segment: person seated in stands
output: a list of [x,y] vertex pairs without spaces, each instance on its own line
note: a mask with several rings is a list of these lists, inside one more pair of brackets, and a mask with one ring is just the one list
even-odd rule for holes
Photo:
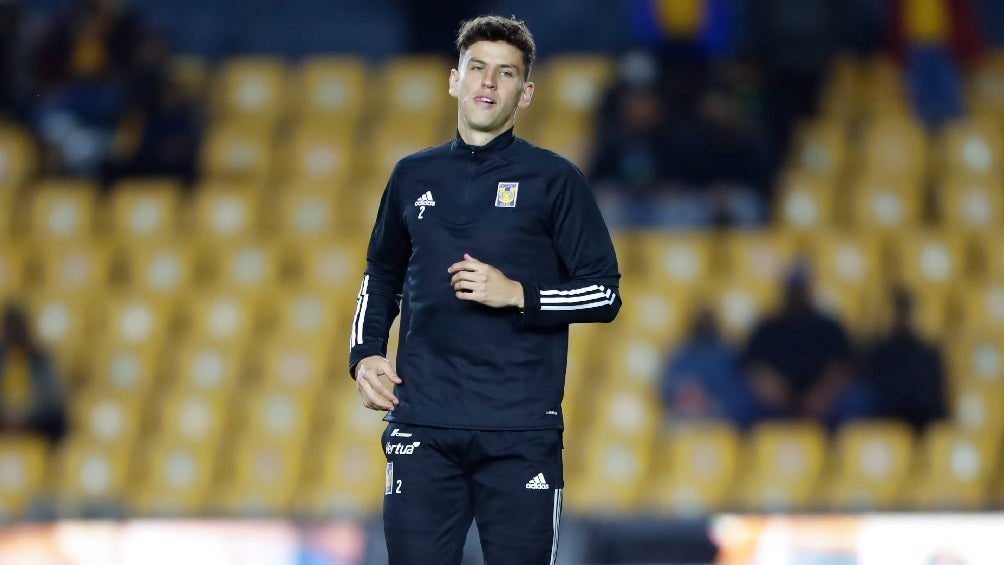
[[743,355],[744,373],[755,397],[760,419],[795,418],[815,419],[834,429],[850,419],[865,417],[871,415],[872,401],[867,388],[857,379],[853,370],[851,344],[847,333],[840,322],[819,309],[813,302],[810,272],[806,266],[798,264],[791,270],[785,282],[783,300],[779,310],[761,321],[754,327]]
[[945,379],[941,354],[935,346],[929,343],[915,330],[913,322],[913,299],[905,289],[896,288],[891,293],[892,316],[890,326],[886,334],[870,347],[865,357],[865,374],[875,396],[877,416],[902,420],[920,431],[928,424],[946,417]]
[[660,393],[666,413],[672,422],[716,419],[730,421],[741,427],[746,427],[753,423],[755,413],[752,395],[740,372],[738,351],[721,337],[715,316],[708,308],[701,308],[694,317],[689,334],[670,356],[660,383]]
[[66,430],[65,405],[58,376],[51,357],[45,349],[33,339],[26,315],[18,306],[7,305],[3,312],[2,340],[0,344],[0,429],[5,433],[34,433],[45,437],[52,443],[62,438]]

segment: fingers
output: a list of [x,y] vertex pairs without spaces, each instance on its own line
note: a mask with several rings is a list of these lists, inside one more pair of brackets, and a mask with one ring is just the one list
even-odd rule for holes
[[464,255],[464,260],[453,264],[448,269],[448,273],[452,274],[459,271],[476,271],[486,266],[486,264],[466,253]]
[[396,404],[396,398],[383,384],[378,382],[375,383],[367,378],[357,380],[357,387],[363,399],[364,406],[370,409],[378,410],[391,411]]
[[364,405],[368,408],[376,410],[392,410],[400,401],[379,377],[383,376],[395,384],[401,384],[402,380],[396,373],[389,361],[384,358],[374,356],[361,362],[357,372],[356,384]]
[[488,274],[484,273],[468,271],[461,271],[454,274],[451,278],[451,285],[455,286],[460,282],[465,281],[481,283],[487,283],[489,278]]

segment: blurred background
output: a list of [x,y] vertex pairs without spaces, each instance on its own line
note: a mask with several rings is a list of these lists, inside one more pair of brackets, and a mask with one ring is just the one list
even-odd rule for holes
[[517,119],[516,134],[570,158],[590,180],[613,233],[623,275],[624,306],[616,323],[572,328],[567,379],[562,563],[990,563],[1003,525],[994,512],[1004,507],[1004,468],[999,463],[1004,404],[1004,3],[994,0],[443,0],[0,0],[0,297],[4,302],[0,367],[0,533],[0,563],[381,563],[381,415],[363,408],[346,373],[347,335],[376,205],[395,160],[455,135],[455,106],[446,89],[458,21],[487,12],[525,19],[539,45],[534,102]]

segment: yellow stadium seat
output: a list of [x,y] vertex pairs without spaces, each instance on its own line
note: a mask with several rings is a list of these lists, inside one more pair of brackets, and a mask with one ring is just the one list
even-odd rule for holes
[[12,193],[22,186],[22,184],[34,175],[37,165],[37,158],[33,140],[30,133],[22,127],[8,123],[0,124],[0,193]]
[[872,231],[887,232],[910,228],[920,224],[922,217],[922,194],[919,186],[908,178],[900,178],[889,176],[865,175],[854,184],[852,191],[852,211],[853,223],[857,228]]
[[20,237],[23,221],[18,227],[18,229],[14,229],[15,222],[14,217],[16,213],[15,210],[19,210],[18,201],[18,195],[14,192],[4,192],[0,188],[0,237],[3,240],[8,240],[15,236],[15,231]]
[[101,343],[112,345],[120,344],[135,347],[159,348],[168,336],[174,321],[168,302],[143,294],[128,295],[116,294],[104,303],[102,320],[103,326],[100,336]]
[[799,125],[796,129],[794,136],[794,141],[787,168],[826,178],[833,178],[842,172],[845,164],[847,149],[847,135],[845,129],[840,124],[830,121],[819,120],[807,122]]
[[199,190],[195,198],[194,207],[195,230],[198,235],[213,239],[235,239],[254,235],[259,227],[260,202],[258,193],[236,187],[221,187],[213,190]]
[[138,243],[128,242],[124,247],[123,254],[126,285],[130,290],[153,297],[172,298],[190,290],[196,282],[196,266],[195,253],[191,245],[184,238],[173,238],[168,240]]
[[1004,427],[1004,382],[984,380],[968,379],[961,382],[953,383],[951,412],[955,423],[962,429],[981,435],[1000,437]]
[[293,183],[286,186],[279,196],[278,209],[278,232],[287,237],[300,238],[315,238],[330,237],[342,229],[338,203],[342,200],[337,192],[325,183]]
[[825,231],[814,236],[810,244],[809,254],[817,280],[851,288],[863,289],[884,277],[882,270],[881,249],[878,241],[866,234],[850,231]]
[[351,245],[330,239],[322,239],[295,246],[291,251],[292,259],[298,266],[298,282],[306,288],[322,290],[327,289],[334,290],[351,289],[354,295],[362,280],[365,264],[365,242],[360,245]]
[[353,382],[349,380],[340,384],[335,384],[328,387],[319,396],[321,403],[316,411],[315,416],[318,429],[330,430],[330,441],[345,443],[362,441],[379,449],[381,435],[388,424],[382,420],[383,413],[371,410],[364,406]]
[[72,241],[86,240],[92,236],[95,223],[97,196],[97,188],[93,182],[85,180],[74,180],[55,179],[38,182],[30,188],[30,232],[33,237],[39,240]]
[[663,371],[666,359],[670,351],[666,345],[657,340],[631,332],[624,332],[612,341],[606,343],[604,347],[607,380],[621,385],[636,388],[655,390]]
[[1004,134],[992,124],[975,118],[963,118],[945,125],[941,133],[939,149],[944,161],[943,174],[960,174],[964,175],[998,177],[1004,167]]
[[829,280],[818,279],[812,284],[813,301],[819,309],[840,321],[844,326],[854,330],[865,330],[872,321],[869,316],[869,304],[867,294],[860,289],[850,286],[842,285]]
[[211,251],[212,262],[216,267],[215,286],[221,289],[253,295],[275,291],[280,281],[281,273],[281,265],[277,246],[267,239],[247,240],[221,245]]
[[949,423],[937,423],[928,427],[921,441],[922,463],[918,468],[918,472],[907,485],[907,500],[912,508],[920,510],[976,510],[984,508],[987,503],[990,487],[990,480],[998,462],[999,436],[992,434],[981,435],[961,429]]
[[149,347],[135,346],[124,343],[107,343],[100,340],[89,353],[88,369],[89,367],[88,385],[94,389],[113,396],[134,396],[142,398],[150,391],[157,376],[160,347]]
[[675,426],[657,437],[655,451],[655,461],[650,477],[652,492],[644,504],[652,511],[685,515],[704,515],[724,509],[728,499],[728,493],[738,466],[740,435],[737,429],[726,423],[707,422]]
[[941,223],[942,226],[955,232],[969,233],[974,232],[987,232],[997,228],[1004,220],[1004,186],[999,178],[989,177],[982,178],[956,174],[945,179],[934,193],[938,198]]
[[640,262],[649,283],[661,287],[665,287],[669,293],[679,289],[692,289],[703,283],[715,269],[712,250],[714,244],[710,235],[699,232],[680,233],[670,232],[641,232],[638,238],[638,244],[642,257]]
[[20,244],[4,239],[0,242],[0,297],[18,297],[25,289],[25,283],[27,254],[24,243]]
[[890,510],[899,507],[901,500],[903,483],[907,477],[913,461],[914,441],[913,431],[905,423],[888,420],[863,420],[849,423],[840,428],[835,439],[836,448],[834,473],[825,490],[824,505],[837,510],[856,511]]
[[779,219],[781,227],[802,231],[817,230],[832,225],[835,214],[835,193],[832,179],[809,174],[802,171],[787,171],[779,183],[775,215]]
[[617,332],[626,333],[652,338],[657,343],[667,345],[686,335],[695,309],[692,299],[694,292],[669,290],[664,287],[653,285],[636,285],[624,284],[620,289],[622,294],[631,297],[631,301],[625,301],[618,316],[618,323],[615,327]]
[[592,123],[571,121],[557,115],[549,114],[540,118],[534,133],[526,139],[532,143],[562,156],[569,160],[581,170],[587,170],[591,166],[595,151],[595,129]]
[[307,123],[299,126],[294,132],[285,157],[285,174],[287,178],[303,182],[321,184],[331,191],[339,191],[347,184],[352,175],[356,160],[355,149],[357,143],[352,131],[334,130],[325,123]]
[[1004,57],[999,53],[989,53],[977,60],[971,69],[964,85],[967,107],[972,115],[989,119],[999,119],[1004,117]]
[[856,57],[837,55],[831,62],[822,85],[819,106],[821,116],[831,120],[844,121],[852,118],[857,111],[857,86],[863,73],[862,66]]
[[72,430],[78,435],[100,444],[132,445],[139,433],[141,425],[140,419],[143,407],[142,398],[124,395],[112,396],[104,391],[92,391],[74,399],[70,408]]
[[60,514],[64,517],[76,517],[90,504],[117,504],[126,492],[126,483],[132,462],[131,453],[132,446],[122,443],[109,443],[97,442],[85,436],[72,436],[63,440],[57,451],[56,462],[57,469],[56,482],[56,491]]
[[768,422],[757,425],[750,433],[745,448],[745,456],[749,464],[748,470],[737,477],[737,501],[743,509],[755,511],[787,511],[806,508],[811,505],[824,465],[827,446],[826,435],[820,424],[813,422]]
[[237,343],[219,343],[207,341],[197,336],[187,336],[181,339],[166,362],[166,373],[172,376],[171,383],[175,389],[209,396],[226,397],[235,389],[243,372],[244,364],[243,348]]
[[310,429],[313,404],[308,391],[276,386],[272,383],[266,383],[247,394],[242,394],[241,402],[243,415],[241,433],[267,441],[301,443],[306,440]]
[[959,293],[961,300],[961,324],[966,331],[984,333],[1000,333],[1004,336],[1004,281],[995,283],[972,283],[964,285]]
[[983,263],[985,279],[991,281],[1000,280],[1004,280],[1004,247],[1000,243],[1004,237],[1004,231],[996,228],[993,232],[982,234],[976,238],[975,246],[980,257]]
[[444,117],[447,106],[447,80],[451,62],[441,57],[412,55],[395,57],[386,61],[382,67],[383,91],[386,97],[382,111],[393,116],[421,116],[422,121],[437,126]]
[[26,506],[40,497],[44,483],[45,473],[48,463],[48,449],[44,439],[35,436],[7,434],[0,439],[0,512],[6,520],[17,520],[22,517]]
[[82,360],[80,354],[84,350],[92,316],[93,305],[87,300],[77,297],[70,297],[62,293],[49,291],[31,293],[27,301],[27,308],[35,337],[55,355],[56,363],[64,378],[68,379],[80,369]]
[[899,279],[912,288],[921,288],[926,291],[934,289],[950,289],[963,279],[967,272],[967,264],[964,243],[959,237],[939,232],[923,231],[925,232],[905,232],[897,235],[894,255],[899,258]]
[[271,130],[259,124],[221,122],[211,125],[205,135],[200,155],[199,171],[203,177],[253,181],[257,181],[268,178],[272,172],[273,151]]
[[[294,505],[299,513],[308,516],[326,517],[333,514],[338,515],[363,517],[377,514],[381,507],[387,480],[391,476],[386,471],[386,461],[377,440],[335,442],[323,438],[315,445],[311,446],[311,451],[319,461],[314,462],[319,468],[311,480],[302,483],[296,494]],[[389,488],[396,489],[398,485],[394,480]],[[402,482],[401,488],[406,488]]]
[[754,285],[759,284],[776,285],[783,281],[788,272],[799,258],[797,243],[791,233],[780,231],[743,231],[739,230],[728,233],[722,243],[725,257],[725,272],[734,278]]
[[159,517],[197,517],[203,509],[215,467],[215,454],[213,450],[177,441],[159,439],[153,441],[151,445],[143,447],[144,453],[138,458],[144,469],[141,480],[134,481],[130,487],[127,499],[128,508],[133,515]]
[[182,187],[179,181],[166,179],[160,180],[143,180],[136,179],[118,182],[113,188],[112,199],[113,232],[121,239],[130,241],[138,239],[174,237],[177,226]]
[[706,299],[718,321],[721,332],[725,338],[738,342],[742,342],[760,319],[771,314],[774,306],[778,301],[780,290],[776,284],[757,283],[753,281],[742,281],[732,278],[720,278],[711,280],[707,285]]
[[203,448],[210,453],[217,448],[224,437],[225,426],[231,409],[227,398],[221,395],[206,394],[199,390],[188,390],[183,387],[177,387],[156,404],[153,420],[154,437],[173,444],[196,446]]
[[274,339],[280,342],[289,342],[307,345],[315,345],[319,343],[330,344],[331,337],[345,327],[348,310],[352,305],[351,301],[345,302],[342,297],[333,297],[322,291],[314,289],[293,289],[284,291],[276,297],[277,305],[277,316],[276,323],[271,333]]
[[257,319],[256,303],[239,293],[220,291],[204,291],[193,296],[189,303],[187,318],[189,322],[188,335],[214,343],[230,343],[239,345],[246,344],[256,329]]
[[396,163],[404,157],[418,151],[447,141],[439,135],[438,124],[407,122],[403,124],[387,117],[389,114],[382,114],[382,119],[374,127],[374,137],[369,150],[359,157],[364,157],[369,166],[364,171],[371,173],[374,181],[368,185],[364,183],[354,183],[353,194],[360,190],[360,185],[378,196],[384,188],[388,177]]
[[1004,384],[1004,339],[994,332],[955,335],[947,342],[948,348],[948,361],[950,365],[950,374],[955,381],[972,381]]
[[878,55],[865,62],[857,93],[861,111],[864,118],[871,118],[887,116],[911,116],[913,111],[911,102],[905,87],[906,83],[901,66],[889,57],[884,55]]
[[645,491],[645,479],[648,475],[652,457],[651,446],[639,447],[635,444],[597,438],[591,440],[586,449],[584,466],[581,473],[568,476],[565,481],[567,495],[563,502],[570,511],[580,515],[629,515],[637,512],[642,506],[642,495]]
[[295,108],[301,120],[322,121],[350,132],[354,130],[364,112],[365,101],[364,95],[367,78],[367,64],[362,58],[351,56],[314,56],[304,60],[300,68],[299,101]]
[[262,56],[235,57],[224,61],[217,70],[212,92],[215,96],[213,103],[214,118],[231,119],[258,120],[273,122],[281,117],[286,106],[285,99],[286,69],[283,61],[279,58]]
[[596,396],[597,401],[593,410],[594,418],[591,425],[591,436],[633,444],[640,448],[651,449],[650,444],[662,422],[663,415],[660,400],[654,388],[624,386],[616,380],[611,380],[602,385]]
[[224,481],[216,481],[210,502],[226,515],[249,517],[267,516],[286,513],[292,504],[294,492],[299,481],[302,462],[301,454],[303,442],[269,440],[249,435],[242,435],[234,449],[231,476]]
[[926,171],[928,156],[928,142],[926,132],[921,124],[911,117],[899,116],[875,117],[865,127],[860,157],[863,170],[875,175],[907,178],[920,181]]
[[538,71],[532,71],[531,75],[538,72],[546,77],[541,84],[546,84],[546,89],[540,90],[544,95],[538,100],[535,93],[535,102],[541,105],[541,116],[551,114],[560,116],[571,121],[589,122],[597,110],[605,92],[613,77],[614,65],[610,58],[602,55],[574,54],[567,54],[549,57]]
[[[912,322],[914,327],[920,335],[930,340],[939,341],[952,335],[952,327],[955,299],[950,289],[931,287],[918,286],[908,290],[912,293],[913,305]],[[892,313],[892,305],[887,294],[881,294],[877,300],[869,303],[869,314],[878,328],[883,329],[888,328],[891,320]]]
[[71,241],[58,245],[48,245],[40,248],[38,252],[41,257],[41,283],[43,287],[67,294],[93,294],[106,289],[111,276],[111,249],[103,243],[83,240],[81,241]]
[[291,337],[280,337],[267,340],[263,347],[260,362],[262,382],[275,388],[310,396],[317,392],[331,373],[329,364],[331,347],[330,340],[332,334],[328,334],[326,344],[319,339],[304,341]]

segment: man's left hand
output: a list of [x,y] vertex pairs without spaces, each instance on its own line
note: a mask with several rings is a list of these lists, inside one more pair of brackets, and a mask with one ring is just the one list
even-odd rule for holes
[[511,307],[524,308],[523,288],[521,284],[508,278],[500,270],[473,257],[468,254],[464,254],[464,260],[451,265],[447,272],[452,275],[450,282],[458,299],[477,302],[494,308]]

